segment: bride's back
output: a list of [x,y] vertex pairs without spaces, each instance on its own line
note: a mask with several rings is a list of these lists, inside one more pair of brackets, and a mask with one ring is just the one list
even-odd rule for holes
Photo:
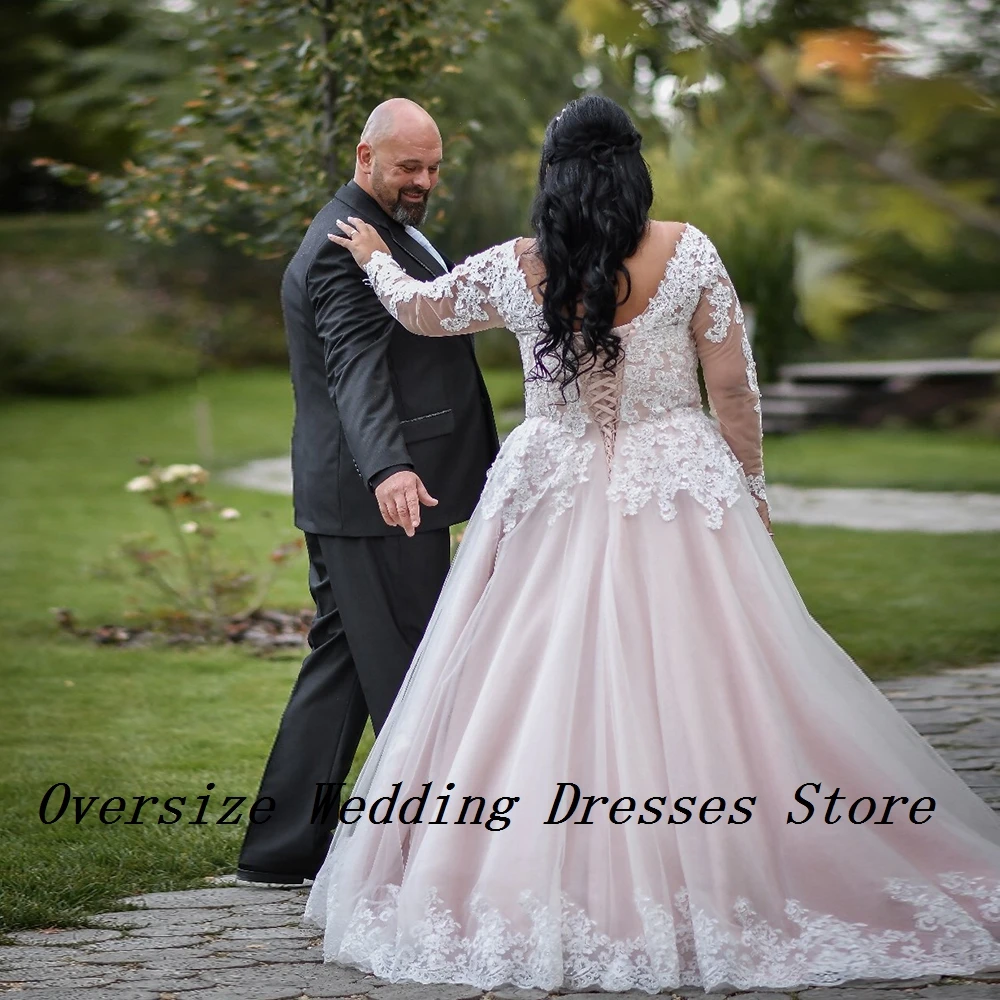
[[[635,254],[623,261],[629,276],[628,283],[623,275],[618,276],[617,294],[618,308],[615,313],[613,326],[617,329],[628,325],[645,312],[662,282],[666,268],[675,251],[686,226],[680,222],[651,220]],[[542,297],[540,286],[545,277],[545,266],[536,250],[534,238],[522,238],[515,246],[515,253],[535,301],[541,305]]]

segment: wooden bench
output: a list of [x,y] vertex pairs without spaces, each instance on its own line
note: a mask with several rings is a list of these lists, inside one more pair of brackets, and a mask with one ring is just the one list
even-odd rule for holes
[[780,381],[762,386],[762,417],[766,433],[792,432],[827,423],[874,426],[891,416],[918,423],[929,421],[941,410],[995,393],[1000,379],[1000,360],[953,358],[889,361],[825,362],[787,364],[780,368]]

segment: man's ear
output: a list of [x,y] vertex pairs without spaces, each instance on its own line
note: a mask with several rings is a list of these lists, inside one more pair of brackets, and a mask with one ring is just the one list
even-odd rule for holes
[[357,164],[364,174],[369,174],[372,172],[374,155],[374,149],[366,142],[363,141],[358,144],[356,152]]

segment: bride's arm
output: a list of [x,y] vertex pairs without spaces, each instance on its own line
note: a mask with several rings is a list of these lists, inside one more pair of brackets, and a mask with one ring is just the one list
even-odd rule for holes
[[365,270],[371,286],[385,307],[397,321],[413,333],[430,336],[467,334],[508,325],[503,310],[504,299],[510,291],[510,275],[519,273],[513,242],[494,246],[471,257],[451,271],[430,281],[416,279],[408,275],[393,258],[375,230],[359,220],[351,219],[351,227],[343,227],[346,235],[352,227],[355,235],[330,238],[351,250],[360,266]]
[[711,407],[719,422],[721,431],[743,470],[751,494],[765,523],[769,525],[770,508],[767,502],[763,467],[760,395],[755,364],[745,327],[743,311],[729,276],[713,247],[711,257],[713,264],[702,287],[700,298],[692,317],[691,328],[702,369]]

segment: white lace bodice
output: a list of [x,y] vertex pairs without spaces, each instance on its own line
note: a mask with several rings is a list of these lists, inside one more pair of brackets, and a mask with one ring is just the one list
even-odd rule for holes
[[[387,253],[375,252],[365,267],[371,285],[391,314],[415,334],[434,335],[469,333],[502,325],[517,335],[525,374],[525,420],[507,439],[490,472],[480,506],[486,518],[502,513],[506,529],[545,498],[551,519],[571,505],[574,488],[586,478],[595,450],[602,446],[608,475],[607,497],[629,515],[654,499],[666,520],[676,513],[673,500],[679,490],[687,491],[705,508],[708,525],[721,526],[723,510],[738,500],[743,482],[757,502],[766,504],[762,463],[759,394],[754,363],[738,298],[717,250],[705,234],[687,224],[645,310],[628,324],[615,329],[622,339],[623,354],[613,373],[596,366],[566,391],[565,401],[557,382],[536,377],[535,348],[542,332],[542,309],[528,285],[515,240],[489,248],[431,282],[410,278]],[[716,422],[703,414],[698,375],[700,362]]]

